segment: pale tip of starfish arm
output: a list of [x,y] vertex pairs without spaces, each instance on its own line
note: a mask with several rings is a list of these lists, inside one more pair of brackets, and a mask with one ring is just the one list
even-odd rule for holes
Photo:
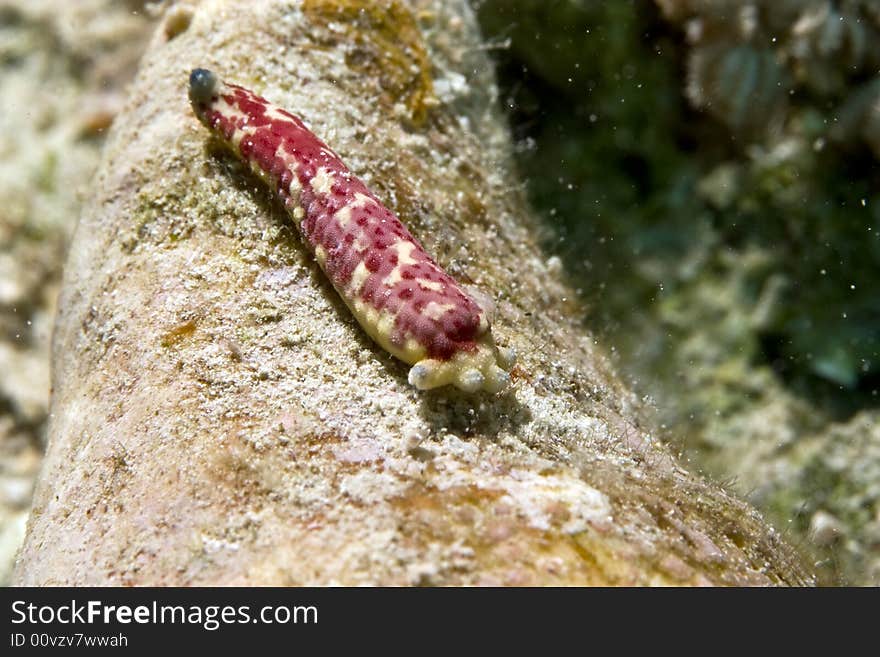
[[415,363],[409,372],[408,382],[419,390],[426,390],[446,385],[452,385],[468,393],[474,393],[482,390],[491,393],[496,393],[507,387],[510,382],[510,376],[506,370],[507,366],[512,366],[512,360],[505,360],[491,344],[481,343],[474,352],[459,352],[450,359],[445,361],[432,358],[426,358]]

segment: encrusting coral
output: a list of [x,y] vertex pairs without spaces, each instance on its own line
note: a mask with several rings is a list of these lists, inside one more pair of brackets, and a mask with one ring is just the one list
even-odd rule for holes
[[[496,88],[469,4],[461,0],[397,1],[417,20],[440,104],[429,108],[421,126],[414,121],[408,85],[385,84],[378,63],[347,57],[365,46],[350,37],[385,39],[384,21],[322,20],[298,2],[205,0],[190,17],[158,30],[110,137],[68,260],[54,345],[55,389],[50,443],[15,581],[21,584],[806,584],[813,580],[789,546],[747,505],[684,469],[636,420],[638,402],[616,376],[598,344],[582,325],[583,308],[562,280],[558,259],[547,259],[537,244],[538,227],[511,172],[506,129],[494,103]],[[295,111],[385,200],[455,279],[498,292],[496,330],[521,356],[506,394],[463,394],[453,388],[419,392],[407,383],[406,368],[373,344],[346,312],[266,189],[233,157],[210,141],[188,107],[186,76],[192,68],[206,67]]]

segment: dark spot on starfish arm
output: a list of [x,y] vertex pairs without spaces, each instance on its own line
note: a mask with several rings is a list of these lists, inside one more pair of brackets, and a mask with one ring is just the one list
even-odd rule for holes
[[214,73],[206,69],[200,68],[192,69],[189,79],[189,96],[192,102],[197,103],[208,103],[214,94],[218,83],[218,78]]

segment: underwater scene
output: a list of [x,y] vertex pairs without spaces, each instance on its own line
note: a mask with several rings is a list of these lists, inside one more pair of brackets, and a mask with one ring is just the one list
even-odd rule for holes
[[[263,0],[257,3],[112,0],[3,0],[0,4],[0,584],[314,584],[532,585],[759,584],[880,586],[880,1],[866,0]],[[346,231],[318,233],[318,204],[337,193],[349,199],[324,213],[366,223],[369,196],[395,237],[392,265],[371,264],[387,247],[378,232],[361,261],[332,259]],[[257,121],[272,116],[276,137],[300,116],[311,131],[299,150],[327,148],[318,173],[240,147]],[[424,296],[385,307],[366,291],[370,273],[395,283],[415,277]],[[290,544],[313,559],[288,568]],[[431,259],[420,279],[399,267]],[[244,114],[244,138],[222,127]],[[230,82],[225,106],[213,70]],[[311,196],[297,205],[296,173]],[[264,41],[242,26],[265,25]]]

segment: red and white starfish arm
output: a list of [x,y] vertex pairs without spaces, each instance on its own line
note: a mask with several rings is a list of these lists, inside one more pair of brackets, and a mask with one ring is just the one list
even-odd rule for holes
[[412,367],[408,377],[411,384],[422,390],[452,384],[463,390],[496,392],[507,386],[513,353],[495,346],[486,311],[433,260],[399,220],[298,117],[239,86],[222,82],[215,74],[202,68],[191,72],[189,94],[195,115],[269,184],[280,197],[318,263],[364,330],[383,348]]

